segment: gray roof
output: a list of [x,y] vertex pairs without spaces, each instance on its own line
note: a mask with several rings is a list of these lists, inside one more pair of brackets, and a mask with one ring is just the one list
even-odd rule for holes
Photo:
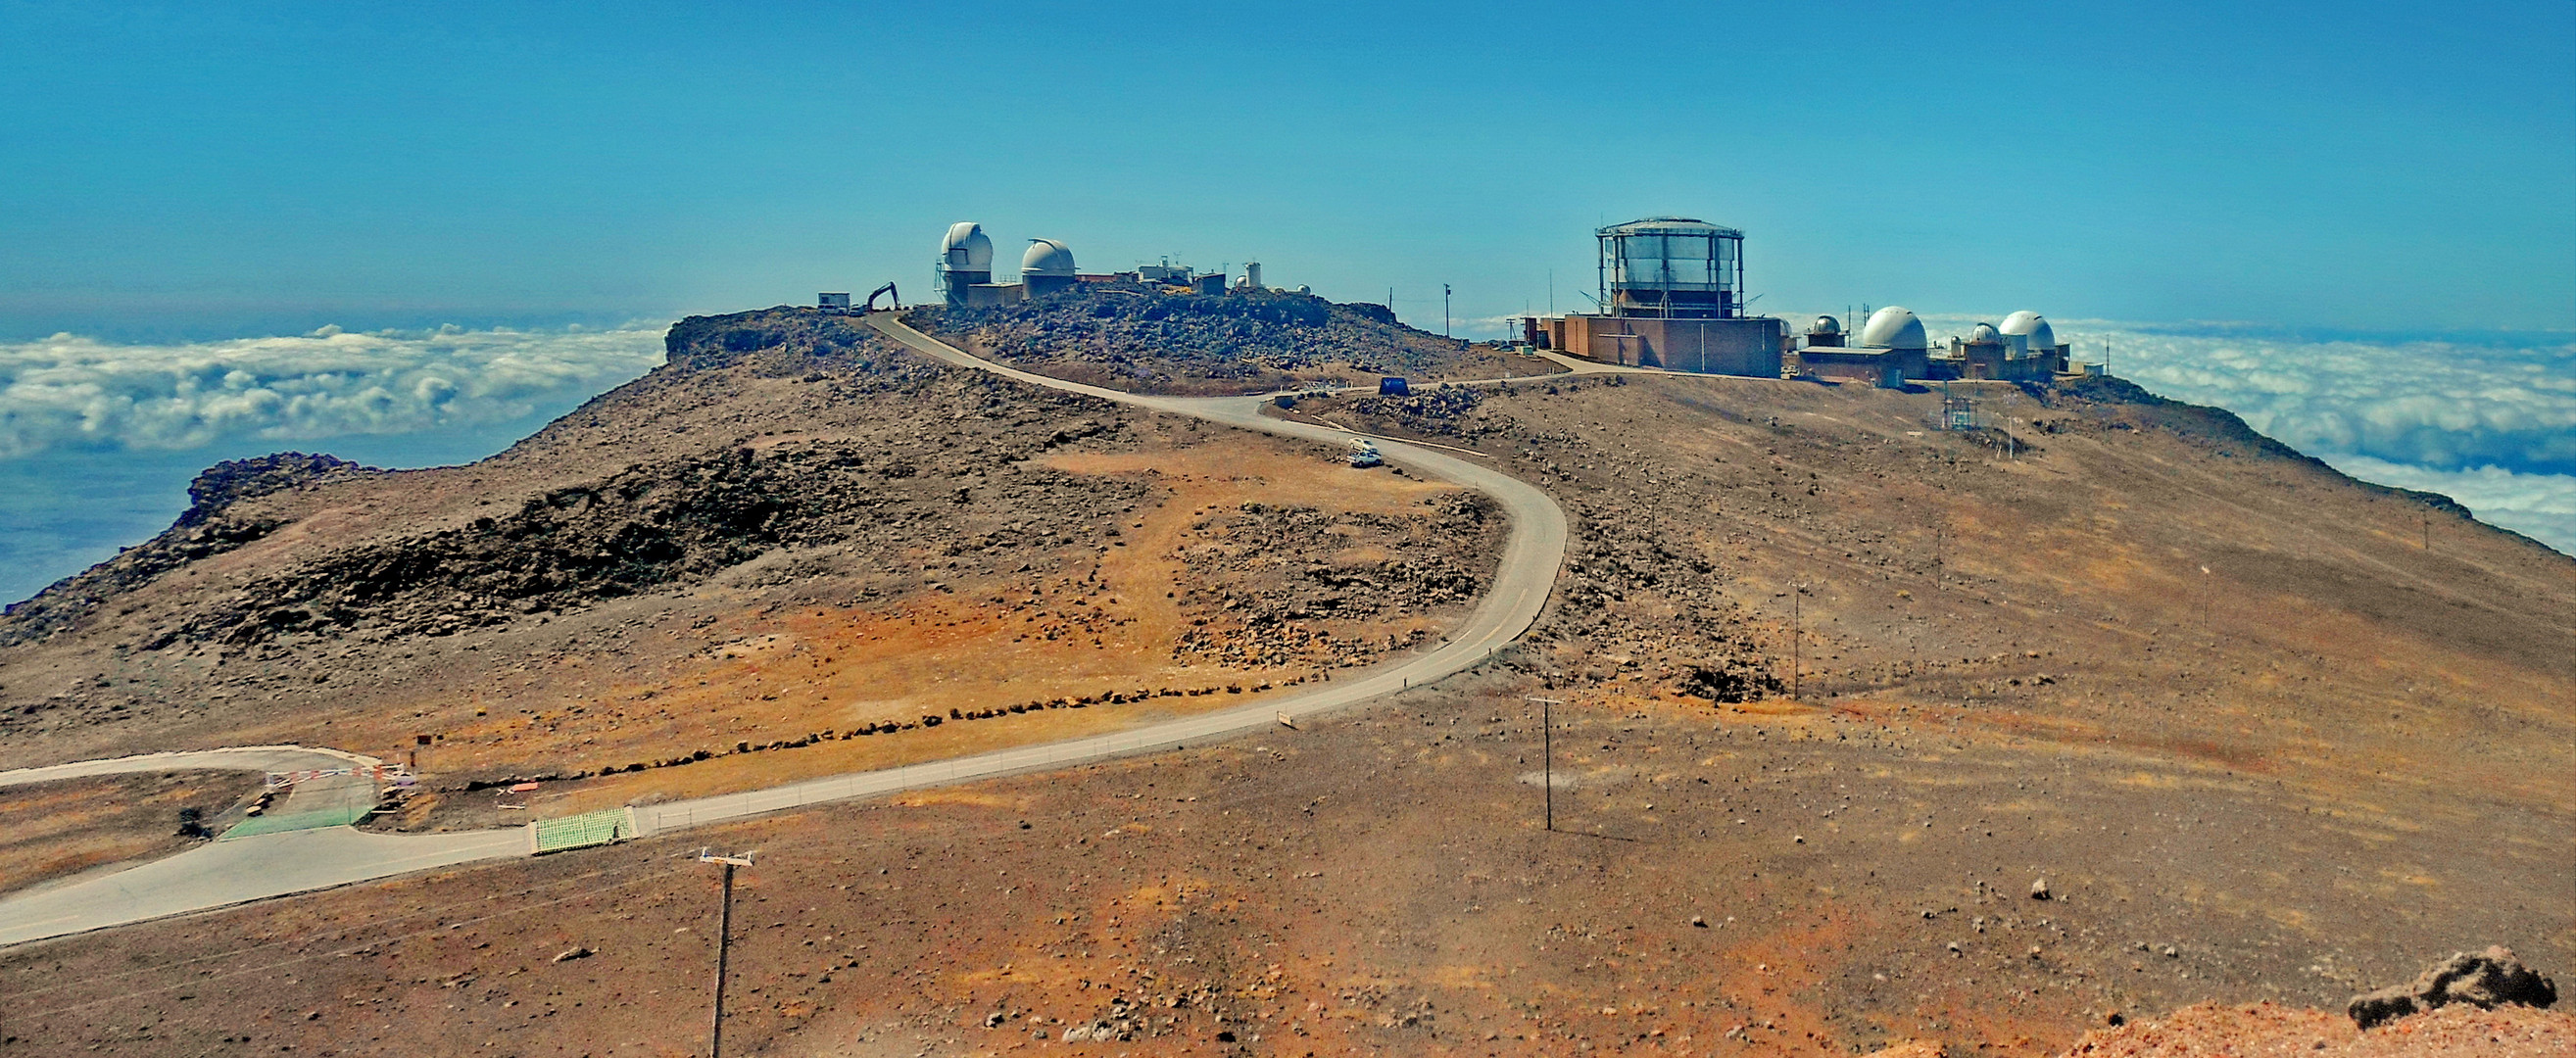
[[1598,229],[1597,234],[1601,236],[1626,235],[1665,235],[1718,236],[1742,238],[1742,230],[1712,224],[1693,218],[1665,216],[1646,218]]

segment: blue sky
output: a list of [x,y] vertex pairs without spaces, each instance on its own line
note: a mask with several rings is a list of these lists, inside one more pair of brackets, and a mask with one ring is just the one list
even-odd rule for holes
[[1589,227],[1647,213],[1688,213],[1744,227],[1762,306],[1897,302],[1935,313],[2028,303],[2063,317],[2241,321],[2393,331],[2576,326],[2576,6],[2538,3],[2202,5],[1059,5],[0,5],[0,334],[219,338],[314,328],[624,319],[765,304],[920,275],[946,222],[977,218],[1009,246],[1036,235],[1067,239],[1087,266],[1122,266],[1176,250],[1204,267],[1259,258],[1270,276],[1349,301],[1396,291],[1408,319],[1436,318],[1437,283],[1458,287],[1460,317],[1498,316],[1590,284]]
[[[1488,333],[1526,307],[1572,309],[1593,283],[1590,228],[1646,214],[1683,213],[1746,228],[1754,307],[1787,315],[1897,302],[1939,321],[2036,308],[2075,332],[2133,344],[2137,378],[2171,395],[2225,404],[2329,459],[2422,488],[2448,481],[2576,548],[2576,194],[2576,4],[1977,5],[689,5],[40,4],[0,0],[0,565],[0,594],[11,598],[166,525],[192,467],[290,446],[406,465],[471,458],[653,362],[656,331],[676,315],[790,302],[894,279],[917,293],[948,222],[981,220],[1005,252],[1033,235],[1066,239],[1089,270],[1174,256],[1203,267],[1262,260],[1266,279],[1349,301],[1386,299],[1411,323],[1440,326],[1439,284],[1454,285],[1460,333]],[[2347,374],[2305,387],[2264,366],[2309,357]],[[2510,394],[2457,370],[2473,361],[2526,381]]]

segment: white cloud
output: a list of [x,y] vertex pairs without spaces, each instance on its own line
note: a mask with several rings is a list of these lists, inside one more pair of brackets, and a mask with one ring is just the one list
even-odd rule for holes
[[2564,553],[2576,555],[2576,476],[2556,474],[2524,474],[2490,466],[2464,471],[2446,471],[2359,456],[2329,457],[2328,462],[2352,477],[2377,483],[2448,495],[2470,509],[2480,520],[2529,535]]
[[2085,329],[2060,334],[2075,341],[2080,359],[2098,360],[2107,338],[2115,373],[2163,396],[2227,408],[2267,435],[2322,458],[2347,454],[2453,472],[2489,466],[2526,474],[2576,474],[2576,345],[2542,340],[2519,346],[2427,342],[2310,341]]
[[660,361],[662,328],[657,325],[601,330],[466,330],[449,325],[433,331],[354,333],[330,325],[306,335],[170,345],[116,345],[65,333],[35,342],[0,343],[0,458],[26,456],[64,445],[187,450],[230,437],[304,441],[353,434],[400,434],[502,421],[528,414],[546,404],[579,399],[640,375]]

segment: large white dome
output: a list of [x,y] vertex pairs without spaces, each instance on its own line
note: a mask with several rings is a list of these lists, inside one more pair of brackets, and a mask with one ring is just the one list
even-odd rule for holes
[[2024,335],[2027,351],[2034,354],[2053,351],[2058,344],[2051,325],[2038,313],[2023,309],[2007,316],[2000,328],[2005,335]]
[[1900,306],[1888,306],[1875,311],[1864,324],[1858,339],[1858,346],[1913,350],[1928,349],[1928,341],[1925,329],[1913,312]]
[[1021,271],[1024,276],[1032,275],[1070,278],[1076,275],[1074,257],[1068,246],[1061,241],[1050,239],[1033,239],[1024,254]]
[[940,255],[941,263],[951,271],[990,271],[993,254],[992,244],[978,223],[961,221],[951,225],[942,241]]

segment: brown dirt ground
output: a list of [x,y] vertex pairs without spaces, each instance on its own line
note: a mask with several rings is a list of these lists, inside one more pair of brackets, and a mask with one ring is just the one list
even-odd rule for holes
[[179,810],[196,807],[209,827],[221,827],[226,812],[247,800],[261,785],[259,775],[224,771],[178,771],[105,776],[0,788],[0,894],[51,879],[107,866],[155,859],[196,845],[201,839],[178,836]]
[[[796,377],[740,365],[675,377],[647,376],[498,457],[470,466],[356,478],[247,501],[285,524],[264,539],[153,580],[77,631],[0,651],[11,675],[0,705],[22,728],[0,744],[0,762],[37,764],[173,748],[298,742],[413,760],[415,734],[426,734],[423,795],[385,824],[407,829],[489,825],[526,819],[503,802],[541,813],[720,792],[1130,726],[1179,712],[1227,705],[1434,637],[1474,602],[1304,614],[1308,566],[1359,567],[1400,555],[1477,572],[1491,563],[1499,524],[1464,531],[1434,509],[1466,495],[1454,487],[1344,467],[1339,452],[1007,385],[1001,391],[1044,400],[1002,402],[981,378],[944,371],[928,394],[833,396]],[[863,546],[776,549],[709,579],[441,637],[290,636],[248,648],[214,643],[143,652],[133,642],[260,575],[348,545],[415,534],[645,459],[832,447],[916,452],[921,471],[877,487],[944,512]],[[1037,712],[734,757],[728,750],[959,712],[1117,691],[1193,692],[1131,703]],[[701,752],[715,760],[560,784],[532,799],[465,793],[466,780],[585,773]],[[1224,632],[1275,618],[1283,630],[1260,655],[1227,660],[1182,651],[1185,631]],[[1247,506],[1286,504],[1308,513],[1324,531],[1281,537],[1236,524]],[[989,498],[949,505],[947,494],[998,494],[1033,479],[1056,498],[1022,509]],[[997,457],[1053,431],[1079,434],[1014,464]],[[1198,569],[1189,555],[1252,551],[1255,558]],[[95,720],[60,721],[68,697]]]
[[[2562,981],[2576,961],[2576,767],[2576,564],[2503,532],[2439,515],[2423,549],[2424,508],[2246,443],[2217,421],[2149,407],[1996,397],[2026,423],[2016,457],[1923,427],[1930,395],[1715,378],[1519,386],[1455,419],[1361,423],[1478,448],[1560,496],[1576,524],[1571,569],[1528,646],[1494,667],[1317,724],[1191,751],[790,815],[588,852],[415,877],[0,952],[0,986],[25,1053],[162,1053],[292,1046],[300,1053],[685,1054],[702,1047],[714,876],[687,858],[703,845],[759,851],[737,908],[732,1042],[745,1054],[1855,1054],[1910,1040],[1971,1054],[2053,1055],[2108,1019],[2256,1000],[2329,1010],[2442,954],[2501,942]],[[1693,671],[1740,662],[1788,681],[1794,597],[1802,700],[1709,701]],[[1542,829],[1535,695],[1556,697],[1557,832]]]
[[2576,1013],[2516,1006],[2485,1010],[2458,1004],[2402,1019],[2365,1033],[2343,1014],[2258,1004],[2233,1007],[2199,1003],[2158,1020],[2089,1033],[2068,1055],[2155,1058],[2186,1055],[2279,1056],[2398,1056],[2512,1058],[2576,1053]]

